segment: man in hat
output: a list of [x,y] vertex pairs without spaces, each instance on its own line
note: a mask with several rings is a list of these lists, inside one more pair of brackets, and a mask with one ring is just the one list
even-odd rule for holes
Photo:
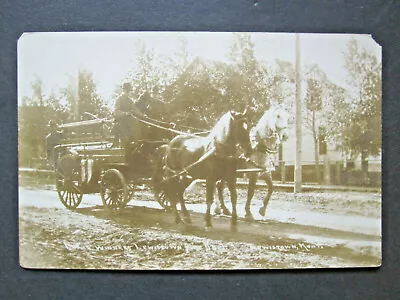
[[54,147],[55,147],[60,144],[62,137],[62,133],[59,129],[57,124],[54,120],[50,120],[47,126],[49,127],[50,132],[46,137],[46,146],[47,160],[48,160],[53,164],[54,164],[56,159],[55,154]]
[[115,125],[114,129],[115,139],[113,145],[114,147],[121,140],[123,146],[125,147],[136,138],[138,138],[139,133],[140,129],[138,125],[138,120],[134,117],[145,118],[144,114],[137,108],[130,94],[131,92],[131,85],[128,83],[123,83],[123,91],[121,95],[116,99],[115,106],[114,117],[115,115]]

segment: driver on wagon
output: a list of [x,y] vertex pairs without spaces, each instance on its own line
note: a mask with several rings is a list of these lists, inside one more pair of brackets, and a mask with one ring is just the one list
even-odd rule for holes
[[121,95],[116,99],[115,106],[114,117],[115,115],[115,125],[114,129],[115,139],[113,145],[114,147],[118,145],[120,140],[123,147],[127,147],[129,143],[133,141],[135,137],[135,125],[137,125],[137,121],[134,116],[141,118],[145,118],[145,115],[140,111],[131,97],[131,91],[132,89],[130,83],[123,83],[123,91]]

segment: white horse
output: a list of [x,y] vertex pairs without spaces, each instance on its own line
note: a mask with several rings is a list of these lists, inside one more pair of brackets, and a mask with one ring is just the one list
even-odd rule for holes
[[[279,106],[273,106],[266,111],[259,121],[256,126],[251,129],[250,134],[250,140],[252,148],[252,154],[250,158],[251,163],[245,167],[249,167],[253,168],[256,166],[265,170],[262,172],[250,172],[246,174],[249,179],[247,200],[245,208],[246,214],[245,216],[250,222],[253,218],[250,208],[251,201],[254,195],[257,180],[260,176],[266,181],[268,188],[268,192],[263,202],[263,206],[259,210],[260,215],[265,216],[266,209],[273,191],[273,185],[271,172],[275,170],[275,158],[283,138],[287,133],[290,119],[291,119],[289,114],[286,110]],[[217,185],[220,207],[216,206],[216,213],[220,213],[222,208],[223,214],[230,215],[230,211],[225,207],[223,196],[223,183],[221,180]]]

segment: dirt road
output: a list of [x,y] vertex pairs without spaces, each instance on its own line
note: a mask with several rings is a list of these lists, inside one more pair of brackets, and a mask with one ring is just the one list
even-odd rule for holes
[[[21,266],[33,268],[148,269],[205,269],[246,268],[287,268],[379,266],[381,261],[381,194],[351,192],[309,193],[295,195],[291,193],[277,192],[273,195],[265,218],[259,216],[257,212],[264,196],[264,191],[257,191],[252,206],[253,215],[259,220],[249,223],[240,218],[237,233],[230,232],[229,217],[213,217],[213,229],[209,232],[204,230],[204,189],[199,185],[187,193],[188,205],[192,218],[192,224],[175,224],[172,214],[161,209],[148,189],[139,187],[133,199],[124,211],[110,212],[103,209],[99,195],[86,195],[77,211],[69,211],[62,206],[52,185],[26,183],[22,181],[19,190],[20,258]],[[239,218],[244,216],[245,190],[239,190]]]

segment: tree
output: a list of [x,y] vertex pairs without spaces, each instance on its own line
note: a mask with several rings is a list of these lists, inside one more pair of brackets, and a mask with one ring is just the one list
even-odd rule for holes
[[171,71],[172,77],[171,79],[173,80],[179,77],[185,72],[191,61],[190,54],[188,51],[188,42],[186,38],[182,37],[180,37],[177,49],[173,56],[168,58],[167,61],[169,62],[168,66]]
[[[143,93],[147,93],[150,95],[152,102],[149,106],[149,110],[145,112],[150,116],[161,120],[165,118],[163,113],[164,107],[164,101],[162,98],[165,87],[171,75],[168,72],[165,61],[167,61],[167,58],[162,58],[156,55],[154,49],[149,49],[143,40],[142,40],[137,43],[135,56],[136,64],[135,70],[130,71],[125,81],[131,82],[132,88],[132,95],[134,99],[138,99]],[[120,87],[117,87],[117,92],[115,96],[119,95],[121,91]]]
[[322,109],[322,89],[321,85],[318,80],[310,78],[307,81],[306,109],[308,114],[307,115],[306,122],[311,129],[313,137],[314,145],[314,149],[315,163],[317,182],[321,182],[320,176],[319,161],[319,143],[320,133],[318,132],[316,116],[317,112]]
[[30,164],[32,159],[43,157],[45,157],[45,137],[48,132],[47,124],[51,119],[60,124],[65,122],[68,117],[68,110],[66,106],[62,104],[59,96],[52,90],[48,96],[43,93],[43,82],[38,78],[36,78],[31,85],[33,93],[32,92],[32,97],[23,97],[22,105],[18,107],[18,122],[19,164],[26,166]]
[[41,79],[37,77],[36,77],[34,81],[31,84],[31,85],[33,92],[33,96],[32,100],[36,102],[39,106],[43,106],[43,97],[44,97],[42,89],[43,89],[43,83]]
[[[344,107],[340,100],[344,98],[345,93],[343,89],[331,82],[325,73],[318,65],[314,64],[305,66],[304,71],[304,83],[306,87],[305,104],[303,107],[303,125],[310,130],[312,134],[314,145],[314,156],[317,181],[321,181],[321,176],[319,162],[319,145],[322,138],[325,143],[329,140],[332,142],[338,142],[338,138],[345,129],[343,126],[338,126],[336,115],[344,116]],[[292,63],[278,60],[276,61],[277,69],[274,73],[276,79],[275,84],[279,87],[284,87],[284,91],[279,99],[289,112],[293,106],[295,72]]]
[[365,173],[368,168],[366,159],[370,155],[379,155],[381,148],[381,106],[382,98],[381,89],[382,85],[381,80],[381,64],[373,53],[368,52],[365,48],[360,48],[356,40],[353,38],[348,41],[347,50],[344,54],[345,62],[345,67],[348,73],[348,83],[352,86],[353,90],[351,96],[351,105],[348,105],[350,110],[349,114],[350,118],[347,124],[347,128],[342,146],[345,151],[354,151],[361,154],[362,165],[362,169]]
[[201,129],[212,127],[217,119],[221,116],[221,113],[236,107],[230,103],[226,96],[227,89],[225,79],[229,76],[231,68],[226,63],[213,61],[208,61],[198,57],[191,60],[187,48],[187,41],[182,39],[175,54],[169,60],[169,68],[171,76],[163,94],[163,98],[167,104],[166,113],[175,121],[180,124]]
[[98,93],[96,83],[92,72],[82,69],[84,70],[79,70],[77,79],[71,76],[68,86],[62,89],[61,88],[61,93],[68,106],[69,116],[70,121],[74,120],[77,121],[84,120],[93,118],[89,114],[93,115],[100,118],[110,117],[111,113],[107,106],[106,102],[101,97]]
[[255,53],[255,49],[254,44],[249,33],[233,33],[234,39],[227,55],[232,63],[232,67],[228,71],[226,78],[226,99],[237,107],[243,108],[241,107],[248,105],[254,109],[254,113],[258,115],[270,106],[269,91],[269,87],[267,77],[267,70],[264,64],[257,60]]
[[167,77],[166,72],[163,68],[161,62],[157,60],[154,49],[149,49],[146,45],[144,41],[140,41],[137,45],[136,52],[136,61],[137,65],[134,71],[129,73],[128,80],[132,82],[133,89],[133,93],[136,98],[143,93],[148,92],[151,96],[155,89],[159,93],[163,88],[163,84]]
[[314,145],[315,167],[316,169],[317,181],[321,182],[319,163],[320,146],[320,142],[326,144],[327,140],[329,137],[330,132],[326,130],[327,123],[333,113],[331,104],[332,98],[332,90],[337,86],[331,82],[324,71],[323,72],[318,65],[315,64],[305,67],[305,75],[307,83],[306,97],[305,114],[304,118],[306,127],[310,129],[312,133]]
[[214,64],[203,60],[199,58],[195,58],[189,65],[172,83],[167,86],[164,94],[165,100],[168,104],[167,114],[175,121],[180,124],[198,128],[210,128],[223,110],[221,106],[223,103],[220,90],[215,86],[216,82],[215,77],[216,69]]
[[109,110],[105,102],[98,93],[96,84],[93,77],[93,73],[87,70],[80,70],[78,74],[78,93],[79,101],[78,103],[79,119],[88,119],[92,118],[85,113],[89,113],[96,116],[100,118],[107,117],[109,116]]

